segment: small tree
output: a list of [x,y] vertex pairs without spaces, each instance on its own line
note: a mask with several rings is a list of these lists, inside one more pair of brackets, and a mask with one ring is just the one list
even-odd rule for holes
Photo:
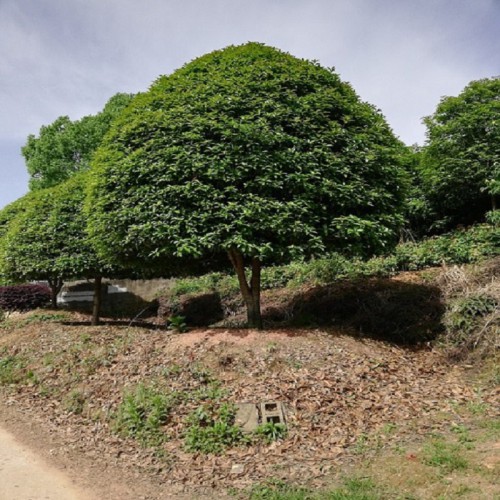
[[65,280],[75,278],[94,278],[95,287],[92,323],[96,325],[99,321],[101,298],[101,289],[102,275],[111,273],[111,268],[98,258],[88,238],[86,231],[86,221],[83,210],[85,175],[79,174],[68,181],[53,188],[49,188],[35,192],[26,210],[16,219],[6,235],[5,256],[6,272],[12,279],[23,280],[46,280],[52,289],[52,306],[57,308],[57,296]]
[[443,97],[434,114],[424,119],[427,129],[427,142],[423,151],[422,170],[424,185],[434,210],[437,224],[445,228],[458,223],[472,223],[482,218],[489,207],[497,209],[497,199],[500,189],[500,77],[472,81],[457,97]]
[[118,262],[132,262],[141,266],[160,260],[168,261],[174,257],[193,259],[226,252],[238,277],[247,312],[249,326],[261,328],[260,299],[261,264],[319,255],[331,249],[366,255],[386,250],[395,238],[401,219],[399,212],[402,200],[400,157],[402,146],[394,137],[381,114],[371,106],[360,101],[354,91],[332,71],[260,44],[250,43],[239,47],[230,47],[199,58],[167,77],[160,77],[146,94],[138,95],[112,128],[95,156],[88,202],[90,232],[100,253]]
[[66,116],[59,117],[52,124],[41,127],[38,138],[31,134],[28,138],[26,144],[22,149],[22,153],[26,161],[27,168],[30,175],[30,188],[36,190],[54,186],[66,180],[76,173],[87,169],[93,154],[101,142],[112,122],[131,101],[133,95],[127,94],[116,94],[107,103],[101,113],[84,117],[76,121],[72,121]]

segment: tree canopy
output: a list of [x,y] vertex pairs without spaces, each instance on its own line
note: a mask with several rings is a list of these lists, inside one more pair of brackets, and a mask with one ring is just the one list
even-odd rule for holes
[[[401,159],[402,144],[395,138],[382,115],[372,106],[360,100],[349,84],[342,82],[334,71],[260,44],[251,43],[207,54],[168,76],[160,77],[145,94],[138,95],[114,124],[94,157],[88,204],[90,231],[101,254],[121,262],[134,262],[140,265],[155,259],[177,257],[196,258],[219,252],[227,252],[237,272],[247,306],[258,301],[260,263],[320,255],[331,249],[364,255],[384,251],[394,240],[402,218],[399,211],[403,201]],[[252,262],[253,275],[249,283],[241,268]]]
[[22,149],[22,153],[26,161],[27,168],[30,175],[30,187],[34,190],[53,186],[65,181],[76,172],[86,170],[89,166],[92,155],[99,145],[113,120],[131,101],[132,95],[119,93],[111,98],[100,113],[84,117],[76,121],[71,121],[68,116],[62,116],[56,119],[52,124],[41,127],[38,137],[32,135],[28,136],[27,143]]
[[500,78],[496,77],[471,82],[457,97],[444,97],[440,102],[434,114],[424,119],[427,129],[427,142],[423,152],[422,172],[425,188],[434,211],[438,224],[445,228],[458,223],[467,224],[481,219],[490,207],[496,208],[496,198],[500,193]]

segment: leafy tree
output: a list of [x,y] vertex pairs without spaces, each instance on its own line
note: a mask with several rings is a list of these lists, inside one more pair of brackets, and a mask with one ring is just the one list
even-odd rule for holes
[[55,187],[40,190],[33,194],[25,211],[14,220],[5,237],[4,254],[5,267],[4,271],[10,278],[18,281],[37,280],[46,280],[52,289],[52,307],[57,307],[56,298],[65,280],[75,278],[85,278],[94,279],[95,286],[93,320],[96,325],[99,321],[102,275],[111,273],[111,268],[98,258],[88,238],[86,231],[86,221],[83,210],[85,175],[80,174]]
[[424,184],[437,220],[437,225],[446,228],[459,223],[465,224],[474,222],[482,218],[489,207],[497,209],[497,198],[500,192],[500,77],[472,81],[457,97],[444,97],[440,102],[434,114],[424,119],[427,129],[427,142],[423,152],[422,169]]
[[22,150],[30,176],[30,187],[34,190],[53,186],[63,182],[76,172],[86,170],[94,152],[101,142],[111,123],[131,101],[133,95],[127,94],[115,94],[107,103],[102,111],[96,115],[87,116],[77,121],[72,121],[66,116],[59,117],[52,124],[41,127],[38,138],[31,134]]
[[354,91],[331,70],[260,44],[251,43],[207,54],[168,76],[160,77],[147,92],[138,96],[112,127],[96,154],[91,172],[88,206],[90,232],[100,253],[118,262],[133,262],[137,265],[149,265],[154,260],[167,262],[174,258],[193,259],[226,253],[236,272],[247,309],[249,326],[261,327],[260,302],[260,274],[262,264],[319,255],[330,249],[365,255],[386,250],[394,240],[401,221],[399,210],[402,200],[400,157],[403,146],[394,137],[381,114],[358,98]]

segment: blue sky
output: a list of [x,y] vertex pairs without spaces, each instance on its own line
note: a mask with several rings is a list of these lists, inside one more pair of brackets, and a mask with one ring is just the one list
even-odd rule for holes
[[37,134],[41,126],[50,123],[63,114],[75,119],[100,111],[107,100],[116,93],[145,91],[160,74],[168,74],[197,56],[233,44],[256,41],[277,47],[299,57],[318,60],[323,66],[334,67],[343,79],[350,82],[361,97],[381,109],[396,134],[407,144],[424,143],[426,133],[420,118],[432,113],[442,95],[457,95],[470,80],[500,75],[500,0],[88,0],[0,0],[0,208],[27,192],[28,177],[20,150],[29,134]]

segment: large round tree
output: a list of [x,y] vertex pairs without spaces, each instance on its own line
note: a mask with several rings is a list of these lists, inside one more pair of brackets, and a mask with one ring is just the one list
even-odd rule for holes
[[427,126],[427,143],[423,151],[422,172],[425,188],[434,211],[437,224],[446,228],[458,223],[467,224],[481,219],[489,208],[496,209],[500,192],[500,77],[472,81],[457,97],[443,97],[434,114],[424,119]]
[[[381,114],[372,106],[361,101],[349,85],[341,81],[333,71],[255,42],[207,54],[170,75],[160,77],[147,92],[138,96],[115,123],[94,158],[88,202],[91,233],[100,252],[109,258],[149,266],[151,262],[179,257],[188,259],[227,253],[239,279],[241,291],[247,307],[249,325],[260,327],[260,271],[262,263],[320,255],[331,249],[366,255],[382,251],[394,240],[401,218],[398,211],[402,202],[400,157],[401,143],[395,138]],[[245,274],[246,265],[251,269],[250,277]]]

